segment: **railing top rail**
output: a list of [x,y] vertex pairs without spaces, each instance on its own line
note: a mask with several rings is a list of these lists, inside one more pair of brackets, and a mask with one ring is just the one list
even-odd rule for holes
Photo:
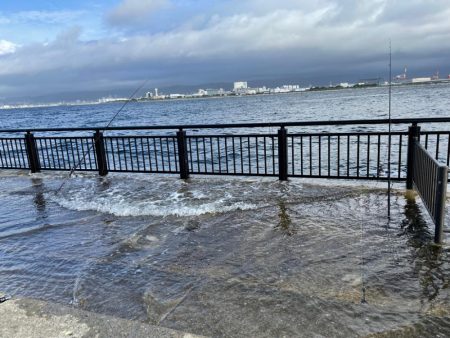
[[[348,125],[373,125],[388,124],[390,119],[364,119],[362,120],[338,120],[316,121],[304,121],[257,123],[240,123],[218,124],[202,124],[180,125],[126,126],[117,126],[104,128],[100,126],[92,127],[81,127],[71,128],[67,127],[57,128],[30,128],[8,129],[0,129],[0,133],[33,132],[61,132],[84,131],[92,131],[101,130],[105,131],[124,130],[160,130],[203,129],[245,128],[293,127],[308,126],[325,126]],[[408,124],[431,123],[450,123],[450,117],[440,117],[436,118],[417,118],[391,119],[391,124]]]

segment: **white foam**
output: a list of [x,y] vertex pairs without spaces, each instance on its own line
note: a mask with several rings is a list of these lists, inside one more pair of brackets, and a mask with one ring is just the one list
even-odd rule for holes
[[65,196],[55,196],[51,197],[55,202],[64,207],[72,210],[83,211],[94,211],[112,214],[118,216],[161,216],[159,217],[174,216],[184,217],[193,216],[198,216],[206,214],[223,213],[239,210],[247,210],[256,209],[257,205],[240,201],[234,201],[229,194],[225,193],[220,198],[214,199],[206,199],[203,193],[193,194],[191,198],[177,192],[172,193],[164,199],[140,198],[132,193],[113,189],[100,197],[83,189],[78,191],[65,194]]

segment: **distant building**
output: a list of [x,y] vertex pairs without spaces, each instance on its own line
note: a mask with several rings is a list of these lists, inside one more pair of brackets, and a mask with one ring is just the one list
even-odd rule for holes
[[414,78],[412,79],[412,83],[417,83],[430,82],[432,80],[431,77],[423,77],[419,78]]
[[247,89],[248,87],[248,83],[246,82],[234,82],[234,86],[233,89],[235,92],[241,89]]
[[186,96],[183,94],[169,94],[169,98],[172,99],[184,98]]
[[223,88],[219,88],[221,89],[206,89],[206,95],[209,96],[221,96],[225,95],[225,92]]

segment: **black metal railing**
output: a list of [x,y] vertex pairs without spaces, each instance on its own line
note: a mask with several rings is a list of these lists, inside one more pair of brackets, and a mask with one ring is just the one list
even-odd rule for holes
[[435,225],[435,243],[441,243],[443,239],[444,216],[447,186],[448,167],[444,165],[440,165],[437,160],[433,158],[431,154],[418,141],[414,141],[414,147],[413,154],[414,158],[412,170],[412,174],[414,187],[418,192]]
[[[450,131],[420,130],[418,123],[437,125],[450,122],[450,118],[426,118],[422,119],[393,119],[396,129],[390,133],[379,129],[387,129],[388,120],[358,120],[204,125],[111,127],[100,130],[88,128],[58,128],[23,130],[18,129],[0,130],[0,152],[0,169],[58,170],[98,171],[102,176],[110,172],[173,173],[185,178],[192,174],[213,175],[232,175],[277,176],[282,180],[292,177],[380,180],[388,178],[387,158],[391,156],[390,175],[392,180],[412,182],[408,176],[408,162],[411,158],[410,141],[414,136],[420,137],[424,147],[434,154],[436,159],[450,162]],[[406,128],[406,124],[413,124],[410,128]],[[26,132],[25,139],[20,133]],[[315,128],[320,131],[310,131]]]
[[5,169],[29,169],[29,164],[27,158],[27,154],[25,142],[25,139],[21,138],[0,138],[0,168]]

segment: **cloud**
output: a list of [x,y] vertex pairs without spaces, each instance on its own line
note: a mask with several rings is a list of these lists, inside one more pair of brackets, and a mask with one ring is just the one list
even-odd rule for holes
[[[385,74],[389,37],[393,42],[395,64],[408,65],[411,72],[415,69],[429,69],[430,74],[440,67],[441,73],[449,72],[450,42],[450,4],[445,0],[425,1],[413,0],[405,13],[403,5],[393,6],[400,1],[336,0],[312,0],[301,4],[297,1],[283,1],[265,0],[263,4],[255,0],[230,0],[227,8],[217,5],[202,13],[203,19],[192,18],[196,24],[189,24],[189,19],[169,30],[149,32],[144,29],[130,33],[89,41],[81,40],[81,28],[73,28],[60,33],[58,37],[46,44],[35,43],[16,48],[14,54],[4,54],[0,59],[0,82],[9,88],[1,96],[11,95],[15,92],[49,92],[58,90],[103,89],[126,86],[150,77],[155,85],[229,81],[235,78],[250,78],[275,77],[284,74],[314,77],[318,80],[327,80],[334,74],[341,74],[343,80],[350,80],[355,77],[368,77]],[[156,9],[154,1],[149,2],[125,1],[113,11],[124,8],[121,12],[128,21],[149,16]],[[427,7],[425,18],[416,19],[416,13]],[[141,8],[142,12],[136,14],[137,8]]]
[[2,55],[11,54],[15,52],[18,46],[12,42],[5,40],[0,40],[0,56]]
[[112,25],[116,25],[121,26],[141,24],[146,22],[155,12],[165,7],[169,4],[169,0],[122,0],[122,2],[109,12],[106,17],[108,22]]
[[86,14],[85,11],[79,10],[70,10],[53,11],[43,10],[39,11],[21,11],[6,15],[0,12],[0,25],[4,24],[27,23],[59,24],[64,24],[68,22],[68,21],[72,21],[80,17],[84,14]]

